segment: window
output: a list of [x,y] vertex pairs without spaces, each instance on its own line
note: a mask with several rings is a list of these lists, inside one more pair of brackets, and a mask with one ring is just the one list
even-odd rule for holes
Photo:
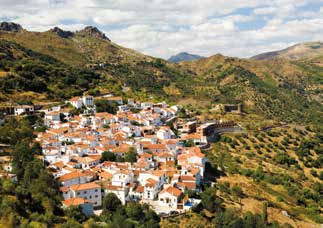
[[88,192],[86,191],[82,192],[85,194]]
[[77,192],[77,195],[80,195],[80,192]]
[[92,196],[89,196],[90,199],[92,199]]
[[95,195],[95,198],[98,198],[98,195]]
[[98,192],[98,189],[95,189],[95,192]]

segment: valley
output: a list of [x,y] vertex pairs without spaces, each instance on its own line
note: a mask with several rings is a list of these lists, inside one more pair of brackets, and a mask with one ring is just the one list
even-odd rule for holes
[[[170,61],[146,55],[119,45],[110,40],[109,35],[92,26],[73,32],[63,30],[57,27],[44,32],[31,32],[17,24],[0,23],[0,143],[5,146],[0,149],[1,172],[5,178],[0,179],[0,227],[18,226],[35,222],[49,226],[67,224],[71,227],[122,224],[125,220],[130,227],[136,227],[139,221],[150,227],[262,227],[319,227],[322,223],[323,137],[322,100],[323,66],[321,62],[323,51],[321,42],[302,43],[280,51],[261,54],[248,59],[224,56],[219,54],[208,57],[195,56],[186,53],[183,60]],[[85,216],[76,209],[62,208],[62,202],[67,207],[75,203],[71,194],[77,194],[76,184],[97,189],[103,195],[94,207],[103,208],[103,214],[99,216]],[[232,122],[242,131],[212,130],[212,139],[206,137],[201,129],[208,124],[224,125]],[[180,202],[199,202],[184,209],[164,204],[167,194],[173,195]],[[62,177],[69,177],[71,173],[89,179],[75,183],[65,183]],[[118,187],[118,172],[127,174],[131,180]],[[150,201],[154,204],[171,207],[164,211],[148,206]],[[89,168],[83,168],[89,160],[96,163]],[[187,132],[180,132],[179,123],[183,125]],[[159,180],[158,172],[164,172],[163,180]],[[154,195],[150,197],[149,188],[154,188]],[[153,180],[146,180],[146,171]],[[198,175],[194,170],[203,166]],[[192,188],[192,176],[197,187]],[[29,180],[35,185],[34,189],[29,186]],[[51,185],[44,191],[47,181]],[[125,194],[125,198],[119,197],[120,192]],[[173,192],[181,191],[180,197]],[[82,205],[87,203],[81,198]]]

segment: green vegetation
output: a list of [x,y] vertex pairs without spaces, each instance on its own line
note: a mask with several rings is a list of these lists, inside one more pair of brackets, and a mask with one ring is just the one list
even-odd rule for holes
[[[220,195],[231,201],[238,202],[242,198],[254,198],[262,201],[266,200],[271,205],[282,208],[296,218],[303,219],[304,216],[317,223],[321,223],[322,219],[320,215],[319,209],[322,203],[321,194],[322,185],[319,181],[319,173],[322,166],[322,154],[321,150],[323,142],[320,129],[304,129],[286,128],[282,129],[278,128],[273,130],[244,134],[228,134],[221,136],[220,140],[213,145],[215,151],[206,153],[214,166],[220,167],[224,174],[228,175],[233,179],[223,177],[224,184],[222,181],[216,185],[220,191]],[[235,186],[241,185],[242,188],[238,190]]]
[[[247,227],[245,228],[253,227],[257,228],[268,227],[279,227],[279,224],[275,221],[271,223],[268,223],[267,216],[267,208],[264,208],[262,215],[258,214],[254,214],[250,212],[247,213],[241,217],[239,211],[231,208],[225,208],[223,203],[223,199],[219,198],[216,194],[216,189],[210,187],[205,190],[201,195],[202,200],[200,204],[194,207],[193,210],[195,213],[199,213],[206,219],[211,221],[214,226],[219,227]],[[235,186],[233,189],[237,189]],[[240,192],[240,190],[237,191]]]
[[[57,100],[66,99],[84,92],[97,96],[101,91],[114,93],[118,95],[125,95],[122,86],[130,88],[127,95],[145,99],[152,95],[157,99],[179,102],[188,100],[199,101],[200,107],[212,107],[213,102],[222,103],[243,103],[245,112],[260,115],[267,119],[287,122],[310,123],[321,123],[320,113],[323,111],[323,107],[317,98],[320,94],[321,77],[323,73],[323,68],[308,62],[269,61],[263,62],[230,58],[219,55],[196,61],[181,63],[179,67],[160,59],[149,57],[113,44],[107,40],[103,40],[81,33],[76,35],[72,38],[62,38],[51,32],[41,34],[25,33],[14,35],[4,34],[0,43],[0,53],[2,57],[0,63],[0,70],[8,75],[0,78],[0,88],[4,91],[0,96],[0,101],[18,101],[17,97],[23,97],[27,100]],[[115,108],[109,106],[107,101],[98,101],[98,110],[115,112]],[[96,67],[90,67],[85,64],[89,62]],[[102,66],[98,67],[102,62]]]
[[4,125],[0,127],[0,142],[12,144],[12,150],[11,154],[12,158],[13,173],[17,174],[17,181],[13,181],[9,179],[1,179],[0,183],[1,187],[0,194],[0,223],[8,227],[34,223],[44,224],[50,226],[61,221],[62,210],[60,208],[61,195],[59,191],[59,184],[47,171],[42,161],[35,157],[41,154],[41,149],[37,143],[32,143],[33,135],[31,128],[31,123],[27,120],[18,121],[14,119],[9,119]]
[[65,99],[76,95],[80,95],[85,91],[95,86],[100,81],[100,76],[92,71],[79,68],[70,67],[59,61],[45,55],[37,53],[23,47],[19,44],[3,40],[0,40],[0,53],[2,57],[0,60],[0,70],[10,72],[8,76],[0,78],[0,90],[5,94],[9,95],[17,92],[30,91],[37,93],[46,93],[46,96],[50,99]]
[[116,102],[112,102],[108,100],[101,99],[99,100],[95,100],[96,110],[98,112],[107,112],[112,114],[116,114],[118,108],[118,104]]
[[157,214],[149,208],[149,206],[144,204],[142,205],[138,203],[133,202],[129,203],[125,206],[123,206],[117,196],[113,193],[107,194],[103,200],[103,211],[100,217],[101,221],[105,222],[108,226],[115,227],[159,227],[159,222],[160,220]]

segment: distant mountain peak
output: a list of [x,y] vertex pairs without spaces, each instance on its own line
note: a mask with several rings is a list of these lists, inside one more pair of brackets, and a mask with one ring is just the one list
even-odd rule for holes
[[78,33],[82,34],[86,34],[94,37],[104,39],[110,41],[110,39],[101,31],[96,27],[92,26],[87,26],[82,30],[78,31]]
[[251,57],[251,59],[262,60],[267,60],[277,58],[282,58],[290,60],[294,60],[311,58],[323,55],[323,43],[319,41],[315,42],[308,42],[296,44],[294,45],[281,50],[264,53]]
[[176,55],[172,56],[167,60],[174,63],[178,63],[184,61],[198,60],[199,59],[205,58],[205,57],[197,55],[191,54],[187,52],[181,52]]
[[1,31],[12,32],[19,32],[23,30],[22,26],[18,24],[11,22],[0,22],[0,29]]
[[62,29],[58,27],[55,27],[49,31],[52,32],[63,38],[68,38],[73,36],[74,34],[73,32],[69,31],[62,30]]

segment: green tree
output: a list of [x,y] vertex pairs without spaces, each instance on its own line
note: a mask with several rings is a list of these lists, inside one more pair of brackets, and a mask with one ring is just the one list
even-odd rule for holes
[[64,210],[65,214],[69,217],[67,218],[71,218],[75,220],[80,223],[82,223],[87,220],[87,216],[83,213],[82,208],[79,206],[71,206]]
[[103,202],[103,212],[115,212],[118,208],[118,207],[122,206],[122,204],[118,197],[113,193],[109,193],[104,197]]
[[102,162],[107,161],[116,161],[116,157],[117,158],[115,154],[111,152],[107,151],[106,151],[102,153],[101,156],[101,160]]
[[130,147],[128,152],[125,154],[124,158],[125,162],[129,162],[133,163],[137,161],[137,156],[136,149],[134,147]]
[[263,223],[266,224],[268,223],[268,211],[267,213],[268,204],[269,203],[265,202],[263,204],[263,211],[262,215]]
[[210,187],[205,190],[205,191],[201,193],[201,204],[204,206],[202,207],[213,213],[214,212],[219,212],[223,210],[223,200],[216,196],[216,190],[212,187]]
[[112,114],[116,114],[116,113],[118,109],[118,104],[115,102],[110,102],[112,101],[101,99],[103,100],[95,100],[96,111],[99,112],[107,112]]

